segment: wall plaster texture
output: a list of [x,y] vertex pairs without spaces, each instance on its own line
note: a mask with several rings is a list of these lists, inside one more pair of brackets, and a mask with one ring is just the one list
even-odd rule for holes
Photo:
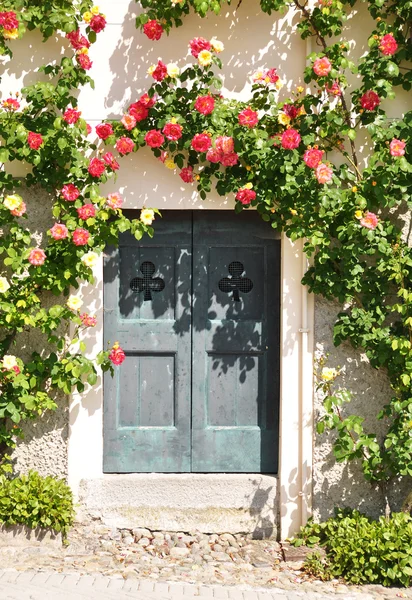
[[83,480],[80,489],[80,499],[92,513],[96,511],[105,523],[122,528],[147,527],[152,530],[183,531],[200,531],[206,533],[228,533],[253,532],[255,538],[277,537],[279,508],[278,495],[278,481],[276,476],[239,474],[155,474],[107,475],[102,479]]
[[[31,469],[38,471],[42,476],[51,475],[61,478],[67,478],[68,405],[68,398],[58,391],[51,394],[58,406],[55,411],[48,411],[38,418],[22,424],[25,439],[17,441],[17,445],[12,454],[16,472],[26,472]],[[28,227],[32,233],[32,246],[41,246],[47,231],[52,225],[54,221],[50,210],[51,202],[47,192],[37,186],[29,188],[21,188],[16,190],[23,198],[26,203],[28,219],[24,221],[24,226]],[[40,332],[31,330],[17,336],[15,348],[10,348],[10,353],[16,353],[25,361],[29,360],[32,352],[36,351],[40,354],[45,353],[45,336]],[[42,297],[42,306],[46,307],[65,301],[50,294]]]

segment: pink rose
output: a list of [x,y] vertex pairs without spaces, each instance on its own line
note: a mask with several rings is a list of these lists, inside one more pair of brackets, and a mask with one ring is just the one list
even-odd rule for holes
[[19,207],[10,211],[11,214],[16,217],[19,217],[26,213],[26,205],[24,201],[22,201]]
[[377,93],[371,90],[370,90],[366,92],[365,92],[360,99],[360,103],[363,109],[370,111],[374,110],[380,103],[380,99]]
[[92,126],[91,128],[90,124],[86,123],[86,134],[89,135],[90,135],[90,134],[92,131]]
[[166,138],[171,141],[176,141],[182,137],[182,133],[183,129],[181,125],[177,123],[171,123],[169,122],[164,126],[163,130],[162,130]]
[[66,37],[70,42],[72,46],[75,50],[79,50],[83,48],[88,48],[90,47],[90,43],[87,39],[87,38],[82,35],[81,34],[79,30],[75,30],[77,31],[73,31],[66,34]]
[[112,125],[108,123],[103,123],[98,125],[97,125],[95,129],[97,134],[100,139],[105,140],[111,135],[114,133],[113,130]]
[[373,213],[368,211],[362,219],[360,219],[360,224],[365,227],[369,229],[374,230],[377,226],[379,222],[377,215]]
[[83,326],[88,327],[95,327],[97,323],[97,318],[86,313],[84,313],[80,315],[80,316]]
[[80,196],[80,192],[78,188],[72,184],[71,183],[63,186],[62,191],[61,189],[61,194],[65,200],[70,201],[74,201]]
[[314,169],[320,164],[324,152],[325,151],[314,148],[309,148],[304,154],[303,159],[306,165],[311,168]]
[[223,157],[223,153],[215,148],[211,148],[207,151],[206,156],[206,158],[209,162],[214,163],[219,163]]
[[221,159],[221,163],[222,165],[227,167],[231,166],[235,166],[238,162],[238,154],[233,152],[234,153],[224,154]]
[[125,128],[125,129],[130,131],[132,129],[136,126],[136,119],[133,115],[129,114],[126,114],[122,117],[121,122]]
[[405,153],[405,149],[406,143],[403,141],[394,138],[390,143],[390,154],[394,157],[399,157],[404,155]]
[[148,114],[149,114],[149,110],[145,105],[140,102],[142,101],[140,101],[133,103],[129,108],[129,114],[133,116],[137,123],[147,118]]
[[161,82],[167,75],[167,67],[160,59],[155,69],[152,74],[152,77],[157,81]]
[[301,140],[301,137],[298,131],[292,128],[284,131],[281,138],[281,144],[284,149],[292,150],[298,148]]
[[157,148],[161,146],[164,142],[164,137],[160,131],[155,129],[151,129],[153,130],[148,131],[145,136],[145,140],[146,144],[152,148]]
[[210,51],[212,47],[209,41],[204,38],[200,37],[196,38],[194,38],[190,41],[190,45],[191,53],[195,58],[198,58],[199,53],[204,50],[206,50]]
[[158,21],[154,20],[149,20],[148,22],[144,24],[143,29],[145,35],[151,40],[156,40],[156,41],[160,39],[164,31],[162,26]]
[[99,178],[104,173],[105,169],[105,163],[99,159],[95,157],[89,161],[88,171],[92,177]]
[[46,259],[46,255],[44,251],[43,250],[39,248],[34,248],[36,249],[32,249],[29,255],[28,259],[31,264],[35,266],[39,266],[43,265]]
[[106,165],[114,171],[118,170],[120,167],[119,163],[116,161],[112,153],[108,152],[106,152],[102,157],[102,159]]
[[100,15],[94,15],[91,19],[89,25],[92,30],[96,33],[101,33],[99,32],[103,31],[106,25],[106,20],[103,16],[103,15],[98,14]]
[[236,198],[240,203],[244,205],[248,205],[256,198],[256,194],[253,190],[249,189],[241,189],[236,193]]
[[76,229],[73,233],[73,243],[77,246],[83,246],[87,244],[90,236],[90,234],[88,230],[81,228],[76,228]]
[[76,54],[76,59],[80,67],[86,71],[91,69],[93,63],[92,62],[87,54]]
[[342,92],[339,84],[336,80],[331,84],[333,85],[326,84],[325,86],[325,90],[326,90],[328,94],[336,96],[341,96]]
[[228,136],[218,136],[215,141],[215,146],[217,150],[224,154],[230,154],[234,152],[234,140],[232,137]]
[[3,100],[1,105],[5,110],[14,111],[18,110],[20,108],[20,104],[17,100],[12,98],[7,98],[9,99]]
[[90,203],[89,203],[77,208],[77,210],[78,216],[83,220],[87,220],[88,218],[92,218],[95,216],[96,212],[94,205]]
[[204,115],[212,114],[215,105],[215,101],[213,97],[209,95],[204,96],[198,96],[195,102],[194,107],[198,112]]
[[63,119],[69,124],[74,124],[77,122],[81,115],[81,111],[77,111],[74,109],[67,109],[63,115]]
[[189,166],[190,167],[185,167],[181,169],[179,175],[184,182],[187,183],[192,183],[193,181],[193,167]]
[[250,128],[253,128],[258,122],[258,113],[254,111],[249,107],[239,113],[238,118],[239,122],[242,126],[246,126]]
[[0,26],[4,28],[6,31],[10,31],[18,28],[19,24],[16,14],[14,11],[10,11],[6,12],[0,12]]
[[123,201],[121,195],[117,192],[108,195],[106,202],[106,203],[111,209],[115,210],[121,208]]
[[397,51],[398,45],[393,35],[391,34],[387,34],[382,37],[380,41],[379,48],[383,54],[388,56],[392,55]]
[[192,148],[196,151],[201,153],[206,152],[211,147],[212,143],[209,135],[203,133],[201,134],[196,134],[193,138],[191,144]]
[[321,58],[317,58],[314,63],[313,65],[313,69],[316,75],[323,77],[327,76],[330,72],[332,68],[332,65],[330,61],[327,57],[323,57]]
[[41,134],[36,133],[32,132],[28,132],[28,144],[31,149],[38,150],[43,143],[43,139]]
[[155,104],[156,102],[155,97],[151,97],[147,94],[149,93],[144,93],[139,100],[139,103],[143,105],[144,107],[148,108],[152,108]]
[[333,169],[327,165],[323,163],[321,163],[316,167],[315,174],[317,179],[320,184],[324,184],[329,183],[332,181]]
[[110,355],[109,353],[109,358],[112,363],[117,366],[121,365],[125,359],[125,354],[123,350],[119,345],[118,343],[115,343],[111,350]]
[[119,153],[119,154],[124,155],[129,153],[132,152],[135,147],[135,143],[130,138],[126,137],[122,137],[117,140],[116,144],[116,148]]
[[64,224],[60,223],[55,223],[51,229],[49,231],[54,240],[59,240],[64,239],[68,237],[69,233],[67,228]]

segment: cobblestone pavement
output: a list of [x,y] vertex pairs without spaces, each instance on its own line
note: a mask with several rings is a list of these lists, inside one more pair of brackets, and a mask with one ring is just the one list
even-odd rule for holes
[[301,571],[301,563],[284,563],[281,546],[274,540],[253,540],[243,535],[190,533],[152,532],[146,529],[120,530],[109,528],[97,517],[85,516],[78,521],[69,535],[67,546],[31,542],[0,539],[0,596],[0,600],[63,600],[103,599],[167,600],[171,598],[190,598],[195,596],[241,600],[323,600],[340,597],[345,600],[395,600],[399,598],[412,598],[412,590],[389,589],[378,586],[347,586],[338,581],[324,582],[314,581]]

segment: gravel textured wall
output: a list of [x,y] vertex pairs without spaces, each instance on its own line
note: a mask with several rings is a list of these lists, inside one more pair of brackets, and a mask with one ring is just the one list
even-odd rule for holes
[[[58,477],[66,478],[67,474],[68,405],[68,399],[62,394],[52,395],[58,405],[56,411],[48,411],[43,416],[23,425],[24,439],[18,441],[17,445],[12,454],[17,472],[25,472],[31,469],[37,470],[41,475],[52,475]],[[33,246],[41,243],[47,229],[53,224],[53,220],[50,209],[51,204],[47,194],[39,187],[17,190],[26,202],[28,219],[24,222],[32,232]],[[45,338],[42,333],[32,331],[17,336],[16,346],[10,349],[10,353],[16,353],[25,360],[29,359],[33,350],[42,354],[45,350]],[[43,298],[44,306],[55,304],[63,300],[51,295]]]

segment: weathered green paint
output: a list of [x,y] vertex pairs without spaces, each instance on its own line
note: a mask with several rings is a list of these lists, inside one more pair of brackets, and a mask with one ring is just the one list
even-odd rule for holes
[[235,217],[232,212],[214,211],[165,211],[162,219],[156,222],[156,237],[138,242],[127,233],[121,236],[118,250],[108,249],[105,264],[104,305],[105,309],[104,338],[109,343],[119,340],[126,353],[126,359],[113,380],[108,374],[104,380],[104,472],[276,472],[278,439],[280,243],[273,231],[251,210]]

